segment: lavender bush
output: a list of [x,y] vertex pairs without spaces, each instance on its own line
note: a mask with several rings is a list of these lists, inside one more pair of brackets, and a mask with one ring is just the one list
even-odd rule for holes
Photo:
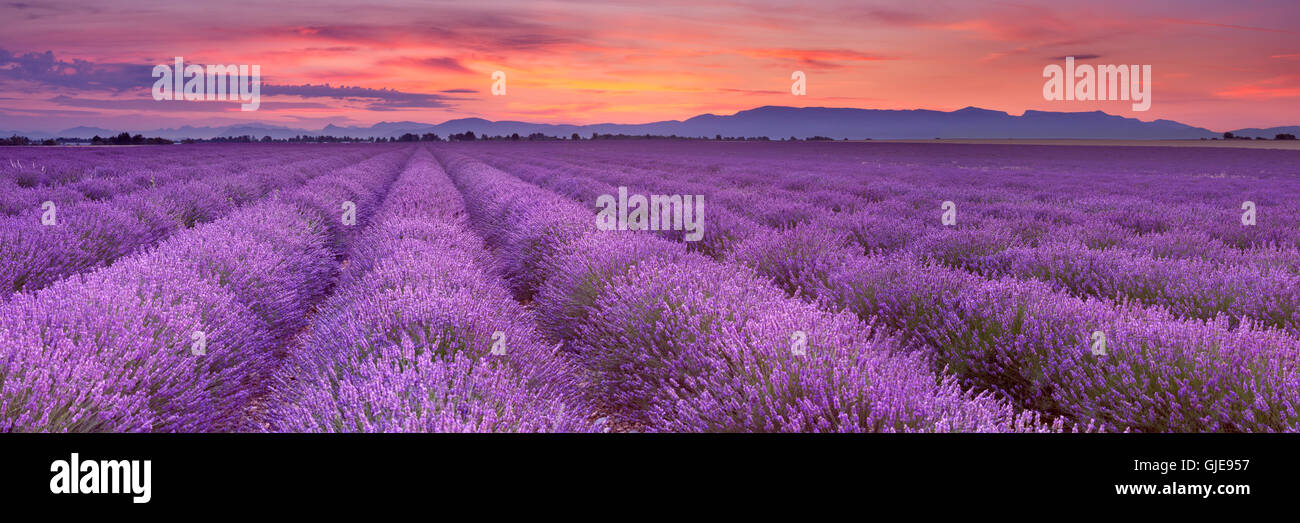
[[351,154],[338,157],[312,158],[258,171],[180,181],[135,192],[130,192],[105,200],[66,204],[56,201],[55,225],[42,224],[42,207],[34,205],[24,214],[0,218],[0,294],[39,289],[59,279],[101,266],[153,244],[181,229],[220,218],[238,207],[279,190],[291,188],[323,173],[342,168],[351,160]]
[[[709,191],[698,176],[703,167],[670,171],[610,158],[567,162],[540,155],[518,158],[494,153],[488,160],[524,178],[590,203],[594,193],[622,184],[640,192],[707,193],[714,204],[758,218],[760,233],[748,231],[724,253],[731,263],[754,268],[790,293],[832,310],[847,309],[928,353],[934,369],[954,373],[966,385],[1007,395],[1022,407],[1084,424],[1095,422],[1110,430],[1169,431],[1278,431],[1295,429],[1296,339],[1288,333],[1295,325],[1294,266],[1286,240],[1196,250],[1168,242],[1197,232],[1207,214],[1240,226],[1236,217],[1208,211],[1204,203],[1181,205],[1122,197],[1110,201],[1090,196],[1071,202],[1060,199],[1059,189],[1025,181],[993,183],[1011,190],[1037,190],[1028,199],[964,181],[947,190],[934,186],[892,184],[905,194],[828,199],[820,211],[792,211],[789,201],[818,182],[798,173],[773,173],[766,184],[748,168],[708,167],[714,185],[720,179],[735,183],[735,189]],[[936,203],[946,196],[963,202],[965,212],[959,227],[938,227]],[[1097,330],[1108,334],[1112,354],[1095,358],[1089,353],[1088,336]],[[1098,225],[1111,236],[1091,241],[1088,225]],[[927,200],[934,207],[929,221],[921,210]],[[613,167],[605,173],[589,166],[604,162]],[[894,233],[903,225],[911,226],[914,235]],[[900,203],[881,215],[891,197]]]
[[[184,231],[146,252],[120,260],[108,268],[61,281],[39,292],[18,294],[0,308],[0,378],[4,385],[0,406],[0,431],[214,431],[239,429],[252,402],[264,393],[269,375],[278,365],[279,355],[294,332],[302,328],[312,307],[337,272],[337,253],[330,248],[332,234],[315,216],[328,211],[289,203],[300,198],[262,202],[209,224]],[[334,193],[358,199],[384,190],[396,172],[381,170],[352,172],[363,192],[354,194],[336,180],[317,179],[291,193]]]
[[[863,334],[867,329],[850,315],[833,315],[789,299],[748,272],[735,270],[650,236],[634,237],[595,231],[591,211],[473,160],[448,154],[443,158],[453,179],[464,192],[471,220],[488,232],[518,295],[531,296],[549,335],[564,342],[592,376],[592,403],[617,421],[646,430],[681,431],[991,431],[1048,430],[1033,413],[1019,412],[992,396],[967,394],[954,380],[934,377],[919,359],[888,347],[891,341]],[[794,355],[788,343],[796,330],[811,340],[806,355]]]
[[[483,432],[598,431],[578,389],[577,376],[564,357],[538,339],[521,307],[486,269],[489,258],[476,237],[464,227],[459,196],[430,154],[421,151],[413,158],[387,199],[373,225],[361,234],[350,255],[348,272],[278,376],[264,427],[278,431],[394,431]],[[503,343],[503,355],[490,352],[497,341]]]

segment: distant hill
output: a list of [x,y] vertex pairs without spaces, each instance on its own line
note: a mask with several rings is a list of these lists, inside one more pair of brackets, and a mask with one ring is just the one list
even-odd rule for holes
[[119,134],[124,131],[116,131],[95,127],[82,126],[64,130],[53,136],[48,136],[48,138],[56,138],[60,137],[75,138],[82,138],[80,137],[90,138],[96,135],[103,137],[114,136]]
[[[567,137],[576,132],[586,138],[593,133],[698,137],[726,136],[783,138],[823,136],[838,139],[1014,138],[1019,139],[1194,139],[1220,137],[1222,133],[1169,120],[1144,121],[1100,112],[1051,112],[1030,110],[1018,116],[1004,112],[971,107],[953,111],[764,106],[727,115],[703,114],[682,121],[674,120],[637,124],[616,124],[608,123],[584,125],[550,124],[465,118],[434,124],[415,122],[383,122],[369,126],[338,126],[333,124],[314,130],[255,123],[220,127],[192,127],[128,131],[135,134],[173,139],[242,136],[285,138],[299,135],[371,138],[376,137],[392,138],[408,133],[416,134],[435,133],[441,136],[471,131],[478,135],[542,134]],[[94,135],[107,136],[122,132],[92,127],[76,127],[53,133],[16,133],[36,139],[59,137],[88,138]],[[1244,129],[1232,131],[1235,135],[1272,137],[1280,133],[1300,134],[1300,125],[1265,129]]]
[[840,108],[804,108],[765,106],[728,115],[703,114],[684,121],[673,120],[641,124],[558,125],[508,121],[495,122],[477,118],[453,120],[435,125],[406,122],[377,124],[371,127],[327,127],[324,131],[332,135],[379,136],[432,132],[442,135],[472,131],[478,134],[498,135],[542,133],[557,136],[579,133],[585,137],[591,134],[670,135],[689,137],[740,136],[764,136],[775,138],[824,136],[839,139],[1015,138],[1179,139],[1211,138],[1220,133],[1167,120],[1148,122],[1098,112],[1072,113],[1029,111],[1022,116],[971,107],[951,112],[924,110],[883,110]]
[[700,135],[714,134],[733,135],[761,134],[773,137],[793,136],[800,137],[819,135],[835,138],[866,139],[993,138],[1158,139],[1195,139],[1214,136],[1215,132],[1167,120],[1148,122],[1097,112],[1074,113],[1029,111],[1020,117],[1003,112],[970,107],[950,112],[926,110],[885,110],[826,108],[798,108],[769,106],[740,112],[730,116],[700,115],[681,124],[685,134]]

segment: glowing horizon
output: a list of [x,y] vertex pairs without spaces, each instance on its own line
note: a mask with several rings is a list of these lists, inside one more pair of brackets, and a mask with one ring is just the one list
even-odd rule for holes
[[[369,125],[383,121],[439,122],[466,117],[546,123],[637,123],[683,119],[703,113],[728,114],[764,105],[953,110],[973,106],[1019,115],[1028,110],[1072,112],[1097,110],[1146,121],[1168,119],[1216,131],[1300,124],[1300,33],[1293,26],[1300,8],[1283,1],[1259,2],[1248,9],[1204,0],[1181,2],[1177,10],[1109,0],[1069,8],[1045,2],[1026,4],[941,2],[892,8],[887,2],[826,2],[787,8],[778,3],[751,2],[710,5],[673,1],[642,5],[607,2],[547,2],[505,1],[469,7],[459,3],[387,1],[359,7],[323,2],[288,2],[271,9],[249,1],[225,2],[219,7],[156,1],[57,2],[0,5],[7,26],[0,38],[0,129],[51,131],[82,125],[116,128],[151,128],[262,123],[316,129],[329,125]],[[177,56],[197,64],[260,64],[265,85],[259,111],[246,113],[230,102],[159,103],[150,97],[150,69]],[[1151,109],[1140,113],[1121,101],[1050,101],[1043,99],[1043,68],[1070,56],[1089,64],[1151,64],[1154,89]],[[507,73],[508,95],[491,96],[492,71]],[[790,95],[792,71],[807,74],[807,96]]]

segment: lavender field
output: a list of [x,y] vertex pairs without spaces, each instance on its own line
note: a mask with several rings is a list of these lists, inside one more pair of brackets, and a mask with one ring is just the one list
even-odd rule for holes
[[1300,423],[1300,151],[1185,147],[603,140],[319,145],[251,144],[84,148],[4,148],[0,160],[0,432],[1294,432]]

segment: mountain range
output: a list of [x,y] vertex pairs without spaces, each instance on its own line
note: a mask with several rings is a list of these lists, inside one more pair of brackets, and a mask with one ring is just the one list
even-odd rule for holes
[[[242,136],[288,138],[301,135],[370,138],[432,133],[442,136],[470,131],[478,135],[542,134],[567,137],[575,133],[587,138],[591,133],[696,137],[733,137],[806,138],[818,136],[840,139],[930,139],[934,138],[1035,139],[1195,139],[1219,137],[1222,133],[1169,120],[1146,121],[1099,112],[1051,112],[1030,110],[1019,116],[1000,111],[969,107],[954,111],[765,106],[726,115],[704,114],[687,119],[635,124],[608,123],[580,125],[535,123],[516,121],[491,121],[479,118],[454,119],[437,124],[413,122],[383,122],[370,126],[338,126],[331,124],[315,130],[256,123],[216,127],[185,126],[177,128],[124,130],[135,134],[172,139]],[[81,126],[50,133],[40,132],[0,131],[0,136],[20,135],[36,139],[63,137],[76,139],[115,135],[125,131]],[[1230,131],[1238,136],[1271,138],[1280,133],[1300,134],[1300,125],[1264,129],[1249,128]]]

